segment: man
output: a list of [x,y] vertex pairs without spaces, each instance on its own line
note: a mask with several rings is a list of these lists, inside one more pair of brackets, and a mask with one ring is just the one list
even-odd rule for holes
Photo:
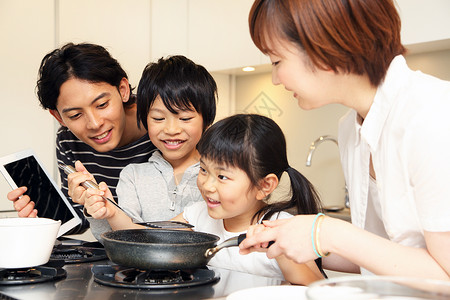
[[[155,148],[149,139],[147,132],[142,126],[138,127],[135,99],[126,73],[115,59],[108,52],[104,47],[98,45],[85,43],[79,44],[69,43],[60,48],[54,50],[45,56],[41,62],[37,84],[37,94],[42,107],[51,113],[61,125],[56,138],[56,153],[58,163],[74,165],[77,160],[81,161],[86,168],[99,182],[105,181],[116,199],[115,189],[119,178],[120,171],[128,164],[146,162]],[[26,187],[20,187],[8,193],[7,198],[14,202],[14,206],[20,217],[36,217],[38,213],[34,206],[34,202],[26,194]],[[82,219],[82,224],[68,234],[82,233],[90,226],[82,212],[82,205],[73,204]],[[60,170],[62,190],[68,199],[76,193],[70,191],[66,173]]]

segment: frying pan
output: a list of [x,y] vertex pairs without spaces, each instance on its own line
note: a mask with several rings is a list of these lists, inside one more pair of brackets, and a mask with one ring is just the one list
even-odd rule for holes
[[225,247],[238,246],[243,239],[247,236],[244,234],[229,239],[218,245],[219,237],[211,234],[200,232],[178,230],[158,229],[129,229],[106,232],[102,234],[105,250],[110,260],[119,265],[148,270],[171,270],[200,268],[206,265],[216,252]]

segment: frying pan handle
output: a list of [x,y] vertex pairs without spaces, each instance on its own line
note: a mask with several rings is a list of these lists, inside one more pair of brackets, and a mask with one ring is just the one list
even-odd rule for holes
[[[240,235],[226,240],[220,244],[213,248],[211,248],[207,249],[204,255],[207,259],[213,256],[220,250],[224,248],[235,246],[237,246],[246,238],[246,234],[244,233],[245,234],[240,234]],[[274,242],[275,241],[270,241],[267,247],[267,248],[271,246]]]
[[[244,233],[245,234],[240,234],[238,237],[238,244],[239,246],[241,242],[246,238],[246,234]],[[271,241],[267,244],[269,245],[265,248],[269,248],[273,243],[274,245],[274,241]]]

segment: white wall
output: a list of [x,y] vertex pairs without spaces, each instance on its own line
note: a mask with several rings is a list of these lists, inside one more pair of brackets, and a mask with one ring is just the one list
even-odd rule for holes
[[[0,0],[0,39],[2,44],[0,48],[0,90],[2,91],[0,99],[1,106],[0,113],[0,157],[27,148],[33,148],[38,154],[40,158],[49,169],[53,166],[55,153],[54,148],[54,123],[49,113],[41,109],[34,92],[39,64],[43,56],[54,47],[54,0],[28,1],[12,1]],[[6,194],[10,189],[3,177],[0,174],[0,210],[11,209],[12,205],[6,199]]]

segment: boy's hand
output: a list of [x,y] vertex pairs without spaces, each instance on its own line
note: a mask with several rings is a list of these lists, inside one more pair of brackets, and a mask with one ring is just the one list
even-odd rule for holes
[[99,189],[89,188],[85,190],[84,196],[84,205],[86,209],[87,213],[89,213],[93,218],[98,219],[107,219],[115,216],[116,211],[116,207],[108,201],[103,198],[102,196],[113,199],[112,193],[104,182],[99,183]]

